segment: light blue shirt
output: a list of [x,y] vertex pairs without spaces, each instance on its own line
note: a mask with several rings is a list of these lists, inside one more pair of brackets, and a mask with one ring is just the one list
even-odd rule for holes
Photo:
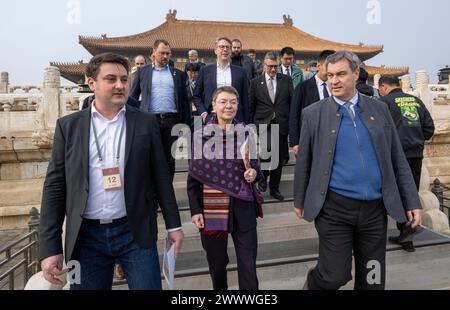
[[[356,91],[354,97],[348,101],[352,104],[350,104],[350,108],[352,109],[354,115],[355,113],[355,106],[357,105],[359,98],[359,93],[360,92]],[[343,105],[347,102],[342,100],[341,100],[333,96],[333,99],[341,106],[345,106]]]
[[151,92],[151,100],[149,108],[149,112],[154,113],[176,113],[177,111],[175,100],[175,96],[174,81],[170,70],[168,64],[166,67],[160,68],[153,67],[152,83]]

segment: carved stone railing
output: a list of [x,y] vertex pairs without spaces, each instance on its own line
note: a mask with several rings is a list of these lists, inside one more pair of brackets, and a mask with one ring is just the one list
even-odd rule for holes
[[[8,94],[22,94],[37,93],[41,93],[42,91],[42,86],[19,85],[17,85],[13,86],[9,85],[8,88]],[[60,89],[61,93],[71,93],[75,92],[79,89],[79,85],[67,85],[63,86],[60,86]]]
[[42,98],[42,93],[36,93],[34,94],[0,94],[0,112],[7,112],[28,111],[36,111],[39,103]]
[[[77,93],[78,86],[74,85],[64,86],[60,86],[60,73],[58,68],[54,67],[47,67],[44,73],[44,81],[42,86],[9,86],[9,90],[14,90],[14,93],[0,93],[0,135],[2,139],[15,139],[16,143],[20,139],[31,139],[33,145],[39,149],[51,149],[53,141],[53,134],[57,119],[61,117],[79,110],[84,98],[90,94]],[[2,72],[2,83],[6,85],[8,75]],[[27,141],[28,149],[30,145]]]

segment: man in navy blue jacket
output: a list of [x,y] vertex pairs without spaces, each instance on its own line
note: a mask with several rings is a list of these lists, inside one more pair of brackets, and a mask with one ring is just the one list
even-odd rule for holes
[[217,57],[217,63],[204,66],[201,68],[198,80],[194,92],[194,103],[197,110],[197,114],[202,116],[203,122],[212,114],[212,96],[215,90],[221,86],[232,86],[239,92],[239,105],[236,117],[238,121],[247,123],[250,121],[249,110],[249,95],[248,91],[249,83],[246,72],[243,68],[231,64],[230,59],[232,43],[230,39],[223,37],[216,40],[215,53]]
[[153,47],[153,55],[154,61],[153,65],[146,66],[139,68],[135,75],[132,86],[130,96],[137,100],[142,95],[140,110],[154,114],[159,122],[165,155],[173,178],[175,171],[175,160],[171,153],[172,146],[176,141],[178,137],[171,135],[172,127],[179,123],[190,124],[191,108],[187,99],[186,84],[187,77],[185,73],[168,65],[171,54],[171,49],[169,43],[164,40],[156,40]]

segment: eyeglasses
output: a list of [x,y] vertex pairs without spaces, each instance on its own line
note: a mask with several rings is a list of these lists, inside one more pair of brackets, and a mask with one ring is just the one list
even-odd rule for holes
[[222,50],[227,49],[231,49],[231,46],[229,45],[219,45],[218,48]]
[[274,69],[278,68],[278,65],[265,65],[270,69]]
[[220,105],[225,106],[228,104],[229,104],[234,107],[235,106],[237,106],[238,102],[236,101],[221,100],[219,101],[215,101],[215,103]]

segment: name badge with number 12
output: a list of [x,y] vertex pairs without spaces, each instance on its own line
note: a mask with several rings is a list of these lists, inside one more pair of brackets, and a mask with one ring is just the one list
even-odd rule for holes
[[102,169],[103,179],[103,185],[105,190],[108,190],[119,189],[122,187],[121,182],[119,167],[115,166],[117,167],[105,168]]

